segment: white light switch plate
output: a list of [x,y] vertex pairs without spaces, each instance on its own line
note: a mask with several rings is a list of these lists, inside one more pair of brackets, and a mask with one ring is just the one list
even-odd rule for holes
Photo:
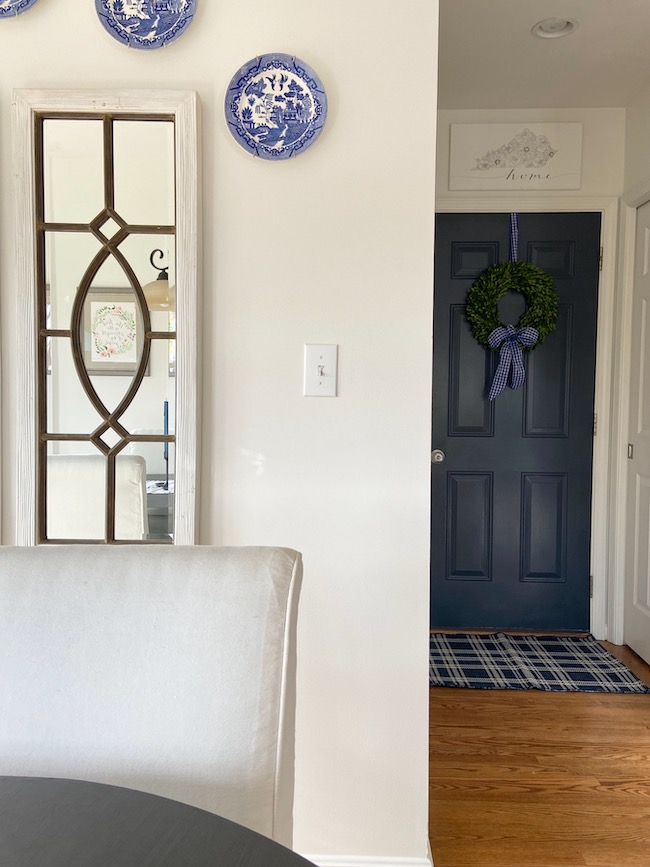
[[334,344],[323,345],[311,344],[304,344],[304,396],[316,396],[337,397],[337,371],[338,345]]

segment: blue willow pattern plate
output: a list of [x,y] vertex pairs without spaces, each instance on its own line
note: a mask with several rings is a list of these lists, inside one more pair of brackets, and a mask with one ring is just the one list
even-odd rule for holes
[[178,38],[189,24],[194,16],[198,0],[95,0],[96,10],[103,26],[114,38],[128,46],[141,49],[153,49],[162,47]]
[[16,16],[26,11],[38,1],[36,0],[0,0],[0,19],[12,17]]
[[232,135],[239,144],[254,155],[269,160],[285,159],[294,156],[313,144],[323,129],[327,112],[327,99],[322,83],[314,71],[298,58],[285,54],[266,54],[249,61],[233,77],[226,93],[225,106],[226,119]]

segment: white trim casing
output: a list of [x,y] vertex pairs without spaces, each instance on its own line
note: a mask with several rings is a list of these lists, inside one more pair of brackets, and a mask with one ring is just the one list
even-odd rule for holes
[[594,441],[592,487],[591,548],[591,565],[593,580],[590,621],[592,635],[601,641],[608,638],[608,616],[613,603],[610,597],[611,575],[609,557],[610,545],[614,540],[614,530],[610,507],[610,469],[612,432],[611,427],[613,346],[615,330],[615,296],[618,201],[617,197],[596,197],[558,196],[537,198],[523,197],[504,198],[485,197],[467,198],[438,198],[434,208],[438,212],[472,213],[547,212],[600,212],[602,216],[601,231],[601,245],[603,249],[603,263],[599,281],[595,393],[594,410],[598,419],[598,429]]
[[17,448],[16,483],[16,524],[18,545],[34,545],[36,536],[36,457],[37,453],[36,402],[36,322],[35,225],[34,127],[32,112],[28,101],[17,94],[13,95],[13,141],[14,197],[16,240],[17,317],[16,330],[20,338],[17,349],[17,360],[24,387],[18,390],[15,419]]
[[641,184],[625,192],[622,198],[620,220],[620,266],[616,307],[617,339],[613,368],[614,396],[612,431],[611,504],[612,541],[610,552],[610,571],[611,577],[609,599],[610,614],[609,627],[609,639],[616,644],[623,644],[625,639],[624,622],[626,562],[627,480],[627,446],[629,430],[629,388],[631,365],[632,304],[633,300],[637,209],[650,201],[650,178]]
[[175,471],[175,544],[194,544],[196,540],[197,484],[199,413],[199,252],[198,248],[200,207],[199,190],[198,98],[194,91],[137,91],[15,90],[12,95],[16,248],[18,363],[24,387],[19,390],[16,418],[17,448],[16,545],[34,545],[36,541],[36,465],[37,461],[36,422],[36,347],[35,201],[34,126],[36,113],[43,111],[103,113],[170,114],[175,120],[177,358],[177,397]]

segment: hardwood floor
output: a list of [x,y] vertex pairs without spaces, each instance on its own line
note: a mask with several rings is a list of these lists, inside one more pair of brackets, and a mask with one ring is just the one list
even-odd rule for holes
[[[430,690],[430,838],[435,867],[648,867],[650,863],[650,695],[627,695],[434,688]],[[607,646],[650,686],[650,668],[627,649]]]

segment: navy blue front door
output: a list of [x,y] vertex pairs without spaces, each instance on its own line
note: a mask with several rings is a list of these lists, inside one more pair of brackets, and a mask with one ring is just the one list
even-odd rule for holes
[[[486,268],[509,257],[509,214],[438,214],[436,232],[432,448],[442,450],[445,460],[432,466],[431,627],[554,630],[588,630],[589,622],[590,522],[600,214],[519,214],[519,260],[532,262],[553,276],[561,300],[557,329],[539,347],[526,355],[527,382],[522,389],[507,389],[492,402],[486,395],[499,357],[475,342],[463,313],[468,288]],[[502,322],[515,325],[525,307],[522,295],[509,292],[499,304]]]

